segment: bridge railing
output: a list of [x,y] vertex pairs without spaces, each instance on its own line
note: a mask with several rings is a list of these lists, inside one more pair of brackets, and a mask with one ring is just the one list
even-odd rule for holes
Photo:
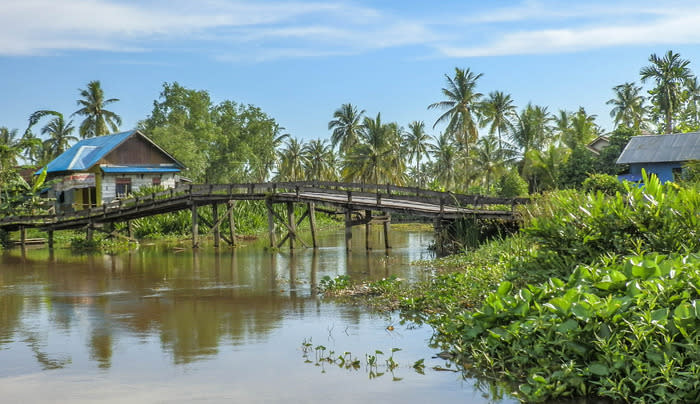
[[181,184],[176,187],[143,196],[119,199],[93,208],[70,212],[65,212],[55,215],[16,216],[0,218],[0,225],[19,224],[49,225],[53,223],[84,219],[132,209],[139,209],[170,201],[200,197],[223,196],[228,195],[237,199],[244,199],[248,196],[256,197],[261,199],[270,194],[285,193],[294,193],[298,196],[302,193],[318,193],[347,195],[349,202],[354,196],[375,196],[379,202],[380,198],[397,197],[408,200],[435,204],[440,206],[469,207],[508,206],[512,207],[529,202],[529,198],[502,198],[477,195],[467,195],[386,184],[372,184],[320,181],[297,181],[290,182],[241,183],[235,184]]
[[186,186],[192,194],[209,195],[220,193],[241,194],[262,194],[288,192],[318,192],[339,194],[364,196],[377,195],[388,197],[411,197],[415,200],[431,203],[442,203],[449,206],[457,206],[514,205],[528,203],[529,198],[506,198],[477,195],[468,195],[422,189],[415,187],[406,187],[387,184],[385,185],[322,181],[299,181],[293,182],[244,183],[236,184],[192,184]]

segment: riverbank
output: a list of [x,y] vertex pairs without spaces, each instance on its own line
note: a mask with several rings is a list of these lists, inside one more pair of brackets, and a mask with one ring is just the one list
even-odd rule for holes
[[637,188],[628,184],[625,192],[614,195],[586,194],[564,191],[548,195],[524,212],[525,223],[519,235],[489,243],[472,252],[437,260],[425,268],[434,274],[430,280],[414,285],[395,279],[344,287],[331,283],[325,295],[358,296],[377,309],[399,309],[403,317],[431,324],[435,331],[433,341],[452,353],[456,362],[466,372],[517,386],[511,392],[523,401],[534,402],[575,397],[596,397],[635,402],[697,402],[700,389],[700,350],[698,344],[700,320],[700,222],[700,195],[696,188],[682,188],[672,184],[662,185],[654,178],[646,178],[646,187]]

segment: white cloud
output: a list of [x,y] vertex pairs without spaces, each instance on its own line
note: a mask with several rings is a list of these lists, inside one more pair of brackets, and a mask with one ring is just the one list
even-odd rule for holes
[[687,9],[677,13],[667,10],[662,18],[657,18],[650,22],[640,23],[608,23],[604,25],[567,28],[556,28],[514,32],[502,34],[498,39],[484,45],[476,46],[457,46],[441,45],[437,48],[447,57],[468,57],[573,52],[614,46],[639,45],[700,43],[700,32],[696,28],[700,23],[700,9]]
[[399,3],[378,3],[375,8],[352,2],[365,0],[306,1],[206,0],[194,1],[182,0],[28,0],[18,1],[0,0],[0,55],[33,55],[75,50],[97,50],[121,52],[135,52],[159,49],[199,48],[221,60],[263,60],[357,54],[371,50],[410,46],[423,46],[426,54],[413,54],[414,59],[438,52],[441,57],[463,57],[570,52],[613,46],[688,43],[700,43],[700,35],[694,29],[700,24],[700,8],[694,3],[681,1],[665,3],[662,8],[655,2],[576,3],[547,0],[527,0],[510,7],[495,8],[481,12],[441,15],[443,8],[408,17],[414,10]]

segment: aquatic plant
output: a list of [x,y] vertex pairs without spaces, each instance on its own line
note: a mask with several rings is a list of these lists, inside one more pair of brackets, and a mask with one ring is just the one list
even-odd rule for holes
[[459,359],[469,363],[482,374],[519,383],[516,395],[524,401],[535,402],[573,396],[596,396],[632,402],[698,402],[700,396],[700,348],[700,255],[665,255],[653,253],[631,256],[625,259],[613,258],[603,264],[578,267],[566,282],[555,278],[537,286],[529,285],[516,291],[510,282],[503,282],[496,292],[489,294],[480,309],[455,316],[434,317],[431,322],[438,332],[436,339],[459,353]]

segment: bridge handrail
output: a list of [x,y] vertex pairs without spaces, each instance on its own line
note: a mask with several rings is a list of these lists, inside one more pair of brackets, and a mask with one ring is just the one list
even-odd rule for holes
[[470,195],[385,184],[368,184],[348,182],[318,181],[295,181],[288,182],[239,183],[233,184],[181,184],[173,188],[143,196],[123,198],[96,207],[58,215],[46,214],[27,216],[9,216],[0,218],[0,224],[29,223],[51,224],[59,220],[84,219],[133,208],[137,209],[147,205],[154,205],[157,200],[174,200],[199,196],[228,195],[255,195],[261,197],[270,194],[292,192],[320,192],[345,195],[368,196],[386,197],[399,196],[407,199],[438,204],[442,206],[450,206],[463,207],[469,205],[479,206],[486,205],[513,205],[528,203],[530,198],[505,198],[476,195]]

